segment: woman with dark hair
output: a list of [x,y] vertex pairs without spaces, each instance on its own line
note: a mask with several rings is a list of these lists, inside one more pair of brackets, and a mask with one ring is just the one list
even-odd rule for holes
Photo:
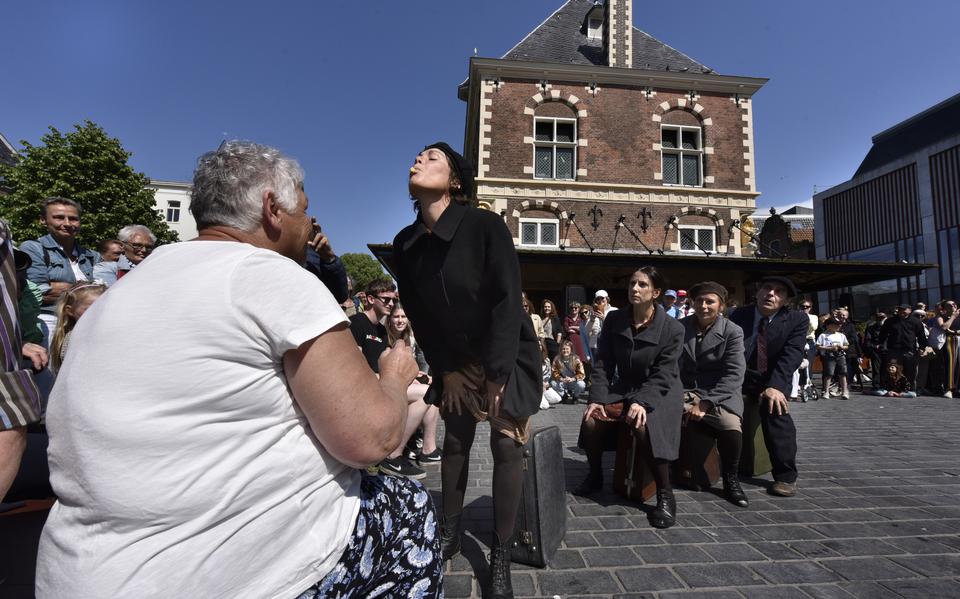
[[472,170],[466,160],[445,143],[435,143],[418,154],[410,171],[409,189],[419,211],[415,222],[398,233],[393,244],[397,279],[407,312],[434,376],[426,401],[439,407],[446,426],[441,469],[443,522],[441,531],[443,556],[448,560],[460,551],[460,522],[469,469],[468,460],[478,421],[487,420],[491,425],[490,444],[494,464],[492,486],[495,531],[490,558],[491,598],[514,597],[510,577],[510,543],[518,510],[522,480],[522,447],[530,433],[530,416],[538,411],[543,389],[540,349],[530,318],[522,311],[519,265],[511,234],[498,214],[469,206],[474,184]]
[[738,471],[742,444],[742,421],[743,409],[742,388],[746,367],[742,329],[722,315],[727,296],[727,289],[712,280],[694,285],[689,291],[694,313],[680,320],[685,330],[683,348],[679,362],[680,374],[683,385],[688,432],[716,440],[721,463],[724,497],[738,507],[748,507],[748,500],[739,483]]
[[541,319],[545,343],[551,360],[555,358],[559,352],[559,343],[562,337],[563,330],[561,327],[561,322],[555,305],[550,299],[544,299],[541,305]]
[[574,493],[588,496],[602,487],[603,479],[601,462],[603,451],[616,450],[617,428],[626,427],[648,448],[649,464],[657,488],[657,506],[649,515],[650,524],[657,528],[668,528],[676,522],[676,504],[670,480],[670,462],[678,458],[683,407],[683,390],[678,371],[678,360],[683,342],[684,328],[677,320],[667,315],[657,300],[666,288],[664,277],[652,266],[645,266],[633,272],[627,287],[629,308],[610,312],[605,318],[597,347],[589,404],[584,414],[580,432],[582,446],[586,452],[590,469],[586,478]]

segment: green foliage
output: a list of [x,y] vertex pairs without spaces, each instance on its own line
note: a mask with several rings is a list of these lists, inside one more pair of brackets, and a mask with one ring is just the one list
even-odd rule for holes
[[131,154],[124,149],[118,139],[109,137],[101,127],[88,120],[65,135],[51,126],[49,132],[41,137],[41,146],[24,141],[19,161],[13,166],[0,165],[0,175],[11,194],[0,196],[0,216],[8,221],[17,242],[40,237],[48,233],[38,218],[41,201],[50,196],[65,197],[79,202],[83,208],[78,238],[83,246],[95,248],[100,239],[115,238],[119,229],[130,224],[144,224],[156,234],[159,243],[177,241],[177,234],[170,229],[154,208],[154,191],[145,187],[150,182],[146,175],[134,171],[127,163]]
[[349,276],[354,280],[354,290],[358,292],[364,290],[369,283],[376,279],[387,279],[389,278],[378,261],[370,255],[365,253],[345,253],[340,256]]

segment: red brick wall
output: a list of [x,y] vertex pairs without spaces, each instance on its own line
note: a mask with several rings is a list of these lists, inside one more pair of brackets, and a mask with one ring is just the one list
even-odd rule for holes
[[[746,123],[741,118],[746,111],[731,100],[729,95],[711,95],[703,92],[697,102],[705,108],[699,118],[685,109],[674,109],[664,114],[659,105],[666,100],[676,106],[677,98],[687,98],[685,93],[657,89],[657,95],[648,100],[639,88],[603,86],[595,97],[585,90],[585,84],[564,84],[551,82],[551,90],[560,91],[563,97],[575,96],[580,99],[579,107],[586,110],[589,115],[578,120],[578,136],[587,140],[588,146],[579,148],[577,167],[589,171],[586,177],[578,177],[579,181],[644,185],[662,185],[653,175],[660,170],[660,154],[652,145],[660,142],[660,124],[652,119],[652,114],[662,114],[664,122],[696,125],[701,119],[712,118],[712,125],[704,127],[703,144],[714,148],[714,153],[704,157],[704,176],[714,176],[714,182],[705,184],[705,188],[749,190],[745,183],[744,136],[742,129]],[[492,100],[490,124],[491,128],[487,177],[500,178],[533,179],[532,174],[524,174],[523,168],[532,166],[533,154],[531,146],[523,143],[523,137],[533,137],[533,119],[523,108],[538,91],[535,80],[522,81],[505,81],[499,89],[488,96]],[[564,103],[552,106],[542,105],[537,111],[538,115],[566,116],[573,113]]]

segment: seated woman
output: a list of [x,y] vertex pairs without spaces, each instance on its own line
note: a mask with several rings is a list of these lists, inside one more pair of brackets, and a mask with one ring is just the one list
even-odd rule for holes
[[552,405],[559,404],[562,400],[561,394],[552,388],[551,384],[553,372],[553,366],[550,360],[546,344],[541,341],[540,347],[543,358],[542,366],[543,380],[543,393],[540,406],[541,410],[549,409]]
[[885,397],[895,397],[914,398],[918,395],[909,389],[909,383],[903,372],[903,366],[895,359],[891,359],[888,363],[881,381],[880,388],[869,392],[870,395]]
[[573,351],[573,343],[568,340],[561,345],[560,354],[552,361],[552,376],[550,384],[553,389],[569,403],[575,403],[578,396],[586,390],[584,365]]
[[687,426],[694,427],[695,431],[716,438],[721,464],[724,495],[727,500],[740,507],[748,507],[748,500],[739,483],[738,470],[742,445],[742,418],[744,406],[741,392],[746,368],[742,329],[721,314],[727,299],[727,291],[722,285],[710,281],[696,284],[688,293],[693,300],[694,314],[680,320],[685,330],[683,348],[679,362],[680,374],[684,389]]
[[585,481],[573,492],[584,497],[602,488],[602,452],[616,449],[617,428],[627,427],[649,448],[650,468],[657,488],[657,506],[649,515],[650,524],[657,528],[668,528],[676,522],[676,504],[670,480],[670,462],[678,458],[683,408],[683,391],[678,371],[678,359],[682,348],[684,327],[675,319],[667,316],[657,300],[666,288],[664,277],[653,266],[645,266],[632,273],[627,289],[629,308],[610,312],[605,319],[598,342],[588,407],[584,414],[580,432],[582,445],[586,452],[590,469]]

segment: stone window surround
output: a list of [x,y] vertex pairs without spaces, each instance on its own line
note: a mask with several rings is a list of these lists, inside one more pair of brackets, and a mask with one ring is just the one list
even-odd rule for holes
[[[657,107],[656,111],[651,115],[652,121],[660,125],[664,115],[668,112],[679,109],[689,112],[700,122],[701,132],[701,148],[703,157],[713,155],[714,147],[706,144],[709,139],[709,129],[713,124],[712,118],[704,116],[705,108],[697,102],[693,102],[687,97],[681,97],[673,100],[661,102]],[[706,167],[701,163],[701,187],[715,183],[713,175],[706,175]],[[663,182],[662,164],[660,170],[654,173],[654,179]],[[660,142],[658,141],[653,144],[653,151],[659,152],[662,150]]]
[[[554,219],[538,217],[522,217],[518,219],[518,234],[520,236],[517,242],[517,246],[524,247],[557,248],[560,246],[562,236],[560,224],[560,219]],[[537,224],[538,238],[537,243],[522,243],[522,232],[523,224],[533,223]],[[551,224],[555,225],[555,243],[551,244],[547,244],[541,243],[540,239],[542,231],[541,224]]]
[[[583,127],[583,119],[588,118],[588,112],[585,108],[580,98],[572,94],[549,88],[549,84],[545,85],[543,92],[540,83],[534,86],[539,91],[526,101],[523,111],[525,115],[535,116],[536,108],[546,102],[555,101],[562,102],[574,111],[576,120],[577,144],[577,164],[583,163],[583,153],[588,146],[587,141],[582,135]],[[535,170],[533,159],[536,150],[531,149],[531,164],[523,166],[523,173],[533,178]],[[575,180],[588,175],[587,169],[578,167],[575,171]],[[524,136],[523,143],[533,146],[535,141],[534,136]]]
[[[681,157],[678,161],[678,183],[671,183],[663,182],[663,186],[698,187],[704,187],[704,171],[703,128],[687,125],[682,125],[660,124],[661,142],[664,129],[678,131],[677,139],[678,146],[671,149],[664,149],[660,143],[661,163],[660,172],[662,181],[663,165],[663,156],[665,153],[677,155]],[[688,185],[682,182],[683,178],[682,156],[696,154],[698,157],[698,180],[700,182],[696,185]],[[682,137],[683,131],[697,130],[698,140],[698,148],[693,150],[685,149],[682,148],[683,142]]]

